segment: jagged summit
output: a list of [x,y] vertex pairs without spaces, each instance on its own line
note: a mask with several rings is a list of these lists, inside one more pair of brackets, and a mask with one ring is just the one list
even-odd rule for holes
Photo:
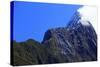
[[66,57],[66,58],[69,62],[76,61],[85,61],[96,60],[97,58],[97,36],[95,31],[91,23],[89,23],[91,22],[87,20],[83,20],[80,14],[78,13],[80,12],[76,12],[73,16],[69,22],[70,23],[66,26],[68,27],[61,27],[53,29],[50,29],[45,33],[44,38],[42,42],[42,44],[43,44],[48,47],[51,48],[54,53],[52,53],[56,56],[62,55]]
[[92,25],[90,20],[84,19],[83,20],[83,16],[78,12],[74,12],[76,13],[74,14],[69,22],[69,24],[65,27],[61,27],[49,29],[45,32],[43,40],[41,43],[38,42],[33,39],[28,39],[27,41],[20,43],[19,43],[15,41],[13,41],[13,45],[15,46],[12,47],[14,52],[13,55],[14,53],[14,62],[12,62],[12,65],[16,65],[16,66],[20,65],[24,65],[39,64],[46,64],[57,63],[74,62],[91,61],[96,61],[97,59],[97,35],[93,26]]
[[80,14],[78,13],[80,12],[75,12],[71,19],[70,20],[67,26],[67,27],[71,27],[74,26],[79,23],[79,21],[81,18]]
[[82,17],[79,12],[75,12],[68,24],[67,27],[68,28],[72,28],[77,26],[81,24],[81,25],[86,26],[92,26],[91,22],[88,20],[82,19]]
[[[97,34],[97,8],[96,7],[84,6],[80,8],[76,11],[79,12],[80,16],[81,16],[81,20],[85,20],[90,22],[94,29]],[[84,22],[85,26],[87,23],[85,24]]]

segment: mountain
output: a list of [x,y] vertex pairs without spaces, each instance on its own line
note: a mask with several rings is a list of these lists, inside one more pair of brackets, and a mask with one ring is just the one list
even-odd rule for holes
[[45,61],[41,61],[43,58],[43,56],[45,60],[45,56],[44,52],[46,51],[42,45],[34,40],[30,39],[25,42],[21,42],[19,43],[15,41],[13,43],[13,56],[12,60],[13,60],[11,64],[15,66],[24,65],[29,65],[36,64],[40,64],[44,62]]
[[61,27],[49,29],[46,31],[42,42],[40,43],[32,39],[28,39],[27,41],[23,42],[19,42],[13,41],[11,45],[13,45],[13,47],[11,49],[13,50],[11,56],[12,54],[11,63],[11,64],[15,66],[24,65],[42,64],[47,64],[58,63],[73,62],[90,61],[96,61],[97,59],[97,35],[91,23],[89,22],[91,21],[86,20],[82,20],[81,16],[78,12],[74,12],[76,13],[74,14],[69,22],[69,24],[65,27]]
[[92,61],[97,60],[97,36],[95,31],[93,27],[90,22],[86,20],[82,20],[80,14],[77,12],[76,12],[69,23],[67,27],[63,27],[54,29],[51,29],[46,32],[44,36],[43,42],[42,43],[46,46],[50,48],[51,48],[51,51],[52,49],[54,53],[52,53],[56,55],[54,56],[59,56],[60,54],[66,57],[66,60],[69,62],[87,61]]
[[11,61],[11,65],[16,66],[29,65],[44,64],[49,64],[47,63],[51,64],[54,63],[58,63],[58,62],[57,58],[53,55],[52,54],[50,49],[45,47],[44,45],[32,39],[28,39],[27,41],[23,42],[19,42],[13,41],[12,44],[13,42],[13,47],[10,49],[12,49],[12,53],[11,56],[12,54]]

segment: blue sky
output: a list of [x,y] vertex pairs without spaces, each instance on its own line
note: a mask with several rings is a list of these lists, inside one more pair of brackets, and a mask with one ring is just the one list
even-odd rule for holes
[[14,10],[13,19],[14,19],[13,26],[14,26],[13,30],[13,34],[14,40],[16,40],[18,42],[24,41],[28,39],[33,39],[37,41],[41,42],[44,36],[44,34],[48,29],[53,28],[59,27],[63,27],[67,25],[69,20],[70,20],[72,16],[77,10],[78,9],[83,6],[79,5],[75,5],[59,4],[44,3],[32,2],[27,2],[15,1],[14,4],[14,8],[13,6]]

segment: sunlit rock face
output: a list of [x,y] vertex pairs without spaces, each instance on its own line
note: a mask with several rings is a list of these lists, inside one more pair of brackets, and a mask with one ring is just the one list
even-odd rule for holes
[[76,12],[73,16],[71,20],[70,20],[68,25],[65,27],[61,27],[53,29],[51,29],[46,32],[42,43],[46,45],[44,46],[46,46],[52,49],[54,55],[56,56],[63,55],[65,60],[62,61],[66,61],[70,62],[79,61],[92,61],[97,60],[97,35],[90,21],[86,19],[83,19],[83,15],[82,17],[79,12]]
[[[68,24],[66,27],[62,27],[54,28],[47,30],[44,35],[43,41],[40,43],[36,41],[33,39],[28,39],[27,41],[23,42],[19,42],[13,41],[12,44],[13,46],[11,47],[13,51],[12,56],[13,56],[11,64],[15,66],[24,65],[28,65],[41,64],[45,64],[60,63],[73,62],[90,61],[96,61],[97,59],[97,31],[95,25],[92,24],[96,22],[97,21],[93,21],[94,19],[87,18],[91,16],[88,16],[93,14],[85,14],[91,12],[92,8],[89,9],[88,7],[82,7],[76,12],[75,13],[70,20]],[[83,11],[86,10],[86,12]]]

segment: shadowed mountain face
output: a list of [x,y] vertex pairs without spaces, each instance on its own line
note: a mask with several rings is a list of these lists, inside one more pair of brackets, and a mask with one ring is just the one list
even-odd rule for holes
[[[51,48],[51,51],[52,49],[54,53],[52,53],[56,56],[60,56],[58,55],[60,54],[65,56],[67,61],[69,62],[86,61],[92,61],[97,59],[97,38],[96,33],[93,28],[89,21],[81,21],[81,19],[78,13],[76,13],[74,17],[73,15],[73,19],[69,22],[71,23],[66,27],[64,27],[53,29],[51,29],[46,32],[42,43],[49,48]],[[81,24],[84,22],[89,25],[87,25]]]
[[79,23],[79,27],[75,29],[75,28],[70,29],[64,28],[60,28],[48,30],[45,34],[45,36],[43,42],[42,42],[46,47],[51,48],[51,51],[52,49],[54,53],[52,53],[56,56],[58,56],[60,54],[65,56],[67,58],[65,59],[69,61],[67,62],[85,61],[89,61],[96,60],[97,56],[97,44],[96,40],[97,42],[96,34],[93,29],[92,27],[88,26],[84,26],[80,24]]
[[55,28],[47,30],[45,33],[42,43],[40,43],[34,40],[30,39],[24,42],[19,42],[19,43],[15,41],[13,41],[13,48],[12,46],[13,52],[13,56],[11,64],[15,66],[21,65],[25,65],[40,64],[47,64],[58,63],[73,62],[90,61],[96,61],[97,59],[97,36],[95,31],[92,26],[90,22],[85,20],[84,21],[82,20],[81,19],[80,15],[76,12],[74,16],[72,18],[68,25],[69,26],[63,27]]
[[35,41],[35,40],[30,39],[25,42],[22,42],[18,43],[14,41],[13,44],[13,56],[12,61],[13,59],[12,64],[13,65],[15,66],[26,65],[40,64],[55,63],[56,62],[56,58],[55,60],[54,55],[53,57],[49,49],[45,48],[46,47],[41,44]]

